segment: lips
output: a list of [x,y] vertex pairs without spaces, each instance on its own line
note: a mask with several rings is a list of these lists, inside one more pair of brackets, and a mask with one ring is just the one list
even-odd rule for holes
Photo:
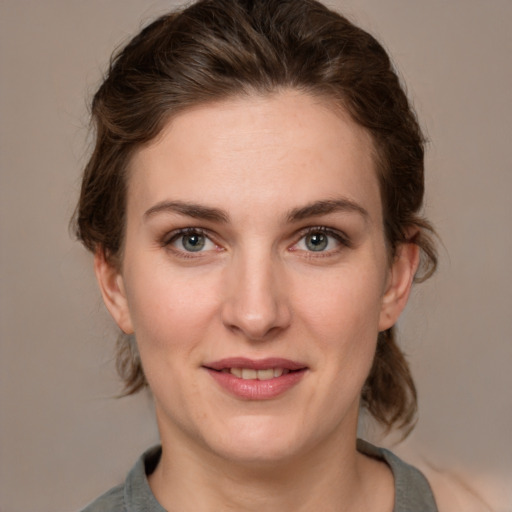
[[224,390],[238,398],[253,400],[264,400],[277,397],[298,384],[307,370],[307,366],[299,362],[281,358],[270,358],[259,360],[244,358],[228,358],[208,363],[203,366],[220,386]]
[[205,364],[204,366],[208,368],[219,371],[226,369],[237,368],[241,368],[257,370],[264,370],[274,368],[280,368],[292,371],[302,369],[306,367],[304,364],[294,361],[282,358],[269,358],[258,360],[249,359],[249,358],[238,357],[236,358],[228,358]]

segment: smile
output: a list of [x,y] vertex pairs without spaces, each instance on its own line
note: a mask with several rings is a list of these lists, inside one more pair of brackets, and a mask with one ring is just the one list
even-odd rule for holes
[[209,363],[203,366],[222,390],[237,398],[245,400],[267,400],[279,397],[297,385],[304,377],[308,369],[304,364],[286,359],[278,358],[269,358],[262,360],[255,360],[244,358],[229,358]]
[[250,380],[255,379],[263,381],[264,380],[268,380],[286,375],[290,370],[283,368],[271,368],[267,369],[257,370],[250,368],[225,368],[221,370],[224,373],[229,373],[233,375],[238,378],[246,380]]

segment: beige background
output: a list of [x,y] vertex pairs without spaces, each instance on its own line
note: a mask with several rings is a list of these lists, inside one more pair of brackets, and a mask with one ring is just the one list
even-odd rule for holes
[[[87,156],[87,100],[98,83],[112,49],[169,6],[171,1],[119,0],[0,0],[0,168],[1,275],[0,434],[0,512],[54,512],[75,510],[121,480],[141,451],[158,440],[148,395],[120,400],[112,398],[119,389],[111,360],[115,331],[103,308],[92,275],[90,256],[68,236],[67,223],[76,201],[80,170]],[[402,450],[414,459],[422,454],[439,467],[452,467],[471,477],[483,490],[512,488],[512,269],[511,199],[512,183],[512,2],[508,0],[349,0],[332,2],[386,43],[407,83],[429,137],[427,210],[444,240],[438,277],[417,289],[402,324],[404,346],[411,359],[419,388],[421,416],[416,431]],[[502,499],[501,509],[511,510]]]

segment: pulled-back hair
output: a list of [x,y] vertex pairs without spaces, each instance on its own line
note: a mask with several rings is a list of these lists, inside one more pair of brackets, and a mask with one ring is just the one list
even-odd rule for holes
[[[94,150],[84,172],[81,193],[74,219],[76,235],[90,251],[102,251],[111,264],[119,265],[122,258],[125,218],[128,162],[135,151],[158,135],[171,117],[191,107],[235,96],[273,93],[287,88],[332,100],[370,133],[374,145],[375,163],[383,206],[384,228],[391,259],[400,243],[416,243],[421,251],[423,261],[415,280],[427,279],[435,269],[437,261],[431,226],[420,214],[424,192],[424,140],[416,118],[385,50],[371,35],[314,0],[201,0],[184,9],[162,16],[141,31],[112,59],[108,73],[92,101],[92,114],[96,135]],[[362,392],[362,404],[385,427],[409,428],[413,423],[417,407],[416,389],[407,363],[391,329],[380,333],[373,365]],[[117,368],[125,384],[125,394],[135,393],[147,384],[134,340],[122,335],[117,345]]]

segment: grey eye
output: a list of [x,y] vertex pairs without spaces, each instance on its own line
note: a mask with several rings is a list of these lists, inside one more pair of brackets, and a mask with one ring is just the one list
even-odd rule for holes
[[313,251],[324,251],[328,247],[329,243],[329,237],[325,233],[319,232],[316,232],[306,235],[305,240],[305,244],[308,250]]
[[181,240],[181,244],[186,251],[192,252],[196,252],[200,251],[204,248],[206,241],[204,235],[197,233],[193,233],[191,234],[187,234],[182,236]]
[[193,228],[185,228],[174,235],[165,245],[171,246],[179,253],[202,253],[211,251],[215,251],[217,247],[215,243],[211,240],[207,234],[202,232],[202,230]]

